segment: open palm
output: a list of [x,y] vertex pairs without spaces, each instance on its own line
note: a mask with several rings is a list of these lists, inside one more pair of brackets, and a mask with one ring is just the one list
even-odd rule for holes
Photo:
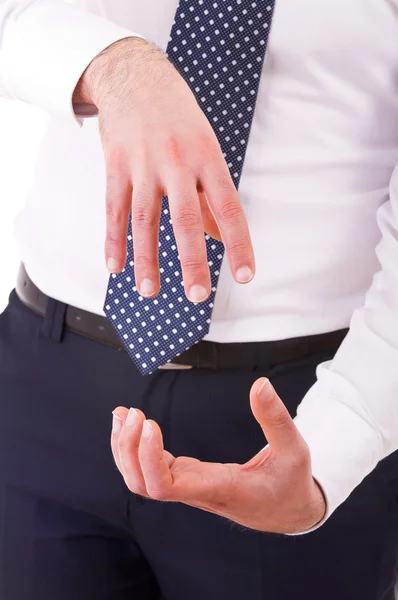
[[267,379],[260,379],[253,385],[250,395],[251,408],[264,433],[264,444],[268,439],[269,444],[244,465],[203,462],[189,457],[175,457],[164,448],[162,433],[156,422],[145,419],[145,415],[139,410],[120,407],[114,411],[115,418],[111,441],[114,459],[129,489],[133,492],[156,500],[181,502],[230,519],[244,526],[262,531],[285,533],[303,532],[321,520],[325,511],[325,502],[321,490],[312,477],[309,450],[284,405]]

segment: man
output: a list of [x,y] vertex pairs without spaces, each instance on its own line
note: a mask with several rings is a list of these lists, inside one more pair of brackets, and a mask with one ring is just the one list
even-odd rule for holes
[[[398,155],[398,4],[393,0],[260,1],[196,0],[113,0],[78,2],[16,0],[3,3],[0,24],[2,95],[46,108],[50,119],[27,204],[16,226],[23,266],[9,305],[0,318],[0,488],[1,510],[0,597],[5,600],[243,599],[393,599],[397,553],[398,343]],[[113,415],[112,456],[108,439],[111,411]]]

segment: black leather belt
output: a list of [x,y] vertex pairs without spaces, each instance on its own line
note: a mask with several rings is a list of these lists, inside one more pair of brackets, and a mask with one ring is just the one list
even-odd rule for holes
[[[189,369],[193,368],[212,369],[231,369],[266,370],[280,364],[301,359],[320,352],[329,352],[333,355],[345,337],[348,329],[316,335],[267,342],[229,343],[220,343],[208,341],[201,341],[174,359],[172,363],[168,363],[160,369]],[[65,312],[65,326],[75,333],[118,349],[124,349],[123,345],[107,318],[72,306],[67,305]],[[40,290],[30,279],[23,265],[21,265],[17,279],[16,292],[20,300],[33,311],[41,315],[45,314],[49,297]]]

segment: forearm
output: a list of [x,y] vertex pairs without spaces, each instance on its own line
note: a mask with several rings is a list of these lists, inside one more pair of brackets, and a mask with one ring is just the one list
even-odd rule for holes
[[[85,105],[98,106],[101,102],[101,98],[109,97],[114,93],[118,94],[125,88],[131,90],[132,78],[141,71],[149,51],[151,58],[161,54],[155,47],[139,37],[132,36],[117,41],[106,48],[95,57],[84,71],[75,88],[72,99],[74,107]],[[128,88],[124,85],[128,77],[130,79]],[[133,69],[130,63],[134,63]]]

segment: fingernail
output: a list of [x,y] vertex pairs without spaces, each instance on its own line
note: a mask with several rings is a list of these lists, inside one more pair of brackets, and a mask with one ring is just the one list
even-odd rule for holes
[[198,285],[195,285],[190,288],[188,295],[188,299],[192,302],[194,303],[198,303],[202,302],[207,299],[208,295],[209,295],[206,289],[202,286]]
[[118,265],[117,260],[111,257],[107,259],[107,267],[109,272],[113,273],[117,271]]
[[136,423],[139,416],[138,412],[133,408],[130,408],[126,421],[126,426],[132,426]]
[[264,378],[264,380],[262,384],[258,390],[257,395],[262,401],[267,401],[270,397],[270,393],[272,389],[270,382],[267,378]]
[[112,427],[113,432],[117,433],[120,432],[122,425],[122,421],[117,415],[113,414]]
[[147,278],[146,278],[144,279],[143,279],[140,285],[140,292],[141,296],[146,297],[150,297],[154,295],[156,290],[155,285],[155,283],[151,280]]
[[236,272],[235,277],[237,282],[240,283],[247,283],[251,281],[253,279],[254,275],[253,271],[247,266],[246,266],[239,268]]
[[146,420],[145,420],[143,425],[142,436],[145,438],[149,438],[151,435],[153,431],[153,429],[151,423]]

